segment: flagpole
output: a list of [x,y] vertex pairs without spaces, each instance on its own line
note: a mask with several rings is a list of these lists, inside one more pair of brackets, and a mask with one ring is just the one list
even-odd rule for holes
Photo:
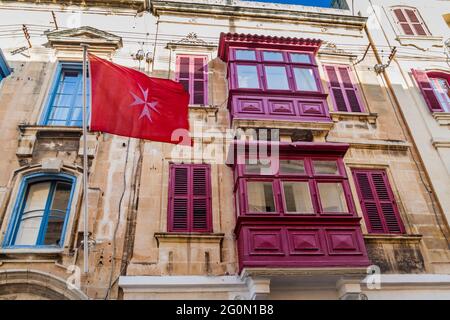
[[87,143],[87,49],[88,45],[82,43],[81,46],[83,49],[83,69],[82,74],[83,84],[83,88],[82,125],[82,129],[83,137],[82,141],[83,147],[83,213],[84,229],[83,240],[84,262],[83,260],[84,268],[84,273],[88,273],[89,269],[89,242],[88,235],[89,231],[88,224],[89,224],[88,217],[88,168]]

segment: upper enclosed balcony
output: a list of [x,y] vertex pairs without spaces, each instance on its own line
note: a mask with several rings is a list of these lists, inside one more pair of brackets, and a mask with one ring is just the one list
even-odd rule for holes
[[326,100],[327,96],[322,85],[316,60],[316,56],[321,44],[321,40],[311,39],[289,38],[253,35],[222,33],[220,38],[219,51],[219,57],[228,64],[228,73],[229,95],[228,106],[230,110],[233,127],[240,127],[239,123],[257,122],[256,127],[273,126],[280,128],[293,128],[324,129],[331,123]]

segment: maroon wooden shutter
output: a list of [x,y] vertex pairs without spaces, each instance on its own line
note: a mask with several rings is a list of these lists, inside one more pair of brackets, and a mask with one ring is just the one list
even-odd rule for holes
[[211,231],[212,220],[211,213],[211,197],[210,174],[210,170],[208,165],[180,165],[172,164],[170,167],[169,206],[169,231],[180,232],[207,232]]
[[176,63],[177,67],[176,77],[176,81],[180,82],[189,93],[190,95],[190,104],[207,104],[207,67],[206,65],[207,61],[206,56],[188,56],[178,55]]
[[395,200],[384,170],[353,170],[354,179],[357,187],[361,205],[369,233],[388,234],[400,234],[404,233],[404,227],[401,220]]
[[394,10],[394,13],[397,19],[397,20],[401,27],[405,35],[414,35],[414,33],[411,27],[402,10],[402,9],[399,8]]
[[442,112],[444,111],[438,100],[426,72],[418,70],[412,69],[412,72],[417,82],[426,102],[431,112]]
[[343,66],[324,66],[329,80],[329,89],[332,94],[337,111],[352,112],[362,112],[362,108],[356,86],[354,85],[350,75],[351,71],[349,67]]
[[185,56],[177,56],[177,66],[176,81],[180,82],[184,87],[186,91],[190,93],[190,77],[191,79],[190,70],[190,58]]
[[419,18],[416,10],[410,9],[405,9],[405,12],[417,36],[418,35],[425,36],[427,35],[427,33],[422,25],[421,19]]
[[207,81],[207,74],[205,69],[206,67],[206,57],[193,57],[193,65],[194,69],[193,76],[193,104],[207,104],[207,87],[206,89]]
[[198,232],[205,232],[209,230],[210,208],[209,209],[210,202],[209,177],[209,167],[205,166],[196,166],[192,168],[192,178],[193,188],[192,201],[193,209],[192,226],[192,230]]
[[171,182],[170,180],[171,186],[169,190],[169,198],[171,201],[171,212],[169,224],[169,231],[188,231],[189,191],[189,167],[185,166],[171,166]]
[[343,92],[339,81],[337,73],[334,66],[326,66],[325,69],[326,70],[329,81],[330,90],[333,96],[334,101],[336,107],[338,111],[347,111],[347,107]]
[[428,35],[428,33],[424,23],[416,9],[406,8],[397,8],[393,10],[393,11],[398,23],[402,29],[405,35],[417,35],[424,36]]

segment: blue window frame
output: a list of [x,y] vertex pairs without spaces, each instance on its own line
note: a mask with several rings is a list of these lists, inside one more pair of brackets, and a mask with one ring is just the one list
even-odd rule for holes
[[[82,63],[59,63],[56,74],[49,96],[48,101],[43,113],[41,120],[41,125],[60,126],[67,126],[82,127]],[[88,109],[89,111],[89,98],[90,90],[88,89],[87,95]],[[87,87],[90,88],[88,79]]]
[[3,244],[4,248],[59,248],[63,246],[70,210],[76,182],[76,177],[66,174],[59,174],[39,173],[24,177],[20,184],[17,198]]
[[0,51],[0,81],[7,77],[11,72],[10,68],[1,50]]

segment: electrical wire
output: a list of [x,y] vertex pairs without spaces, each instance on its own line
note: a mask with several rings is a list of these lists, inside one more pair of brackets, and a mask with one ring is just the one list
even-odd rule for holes
[[123,178],[123,190],[120,199],[119,204],[118,215],[113,235],[112,245],[111,268],[108,288],[104,300],[108,299],[110,292],[112,288],[113,282],[112,280],[115,267],[116,244],[116,238],[118,230],[119,225],[121,220],[122,206],[123,199],[126,192],[127,183],[126,178],[126,174],[128,162],[131,138],[128,138],[126,154],[124,169]]

